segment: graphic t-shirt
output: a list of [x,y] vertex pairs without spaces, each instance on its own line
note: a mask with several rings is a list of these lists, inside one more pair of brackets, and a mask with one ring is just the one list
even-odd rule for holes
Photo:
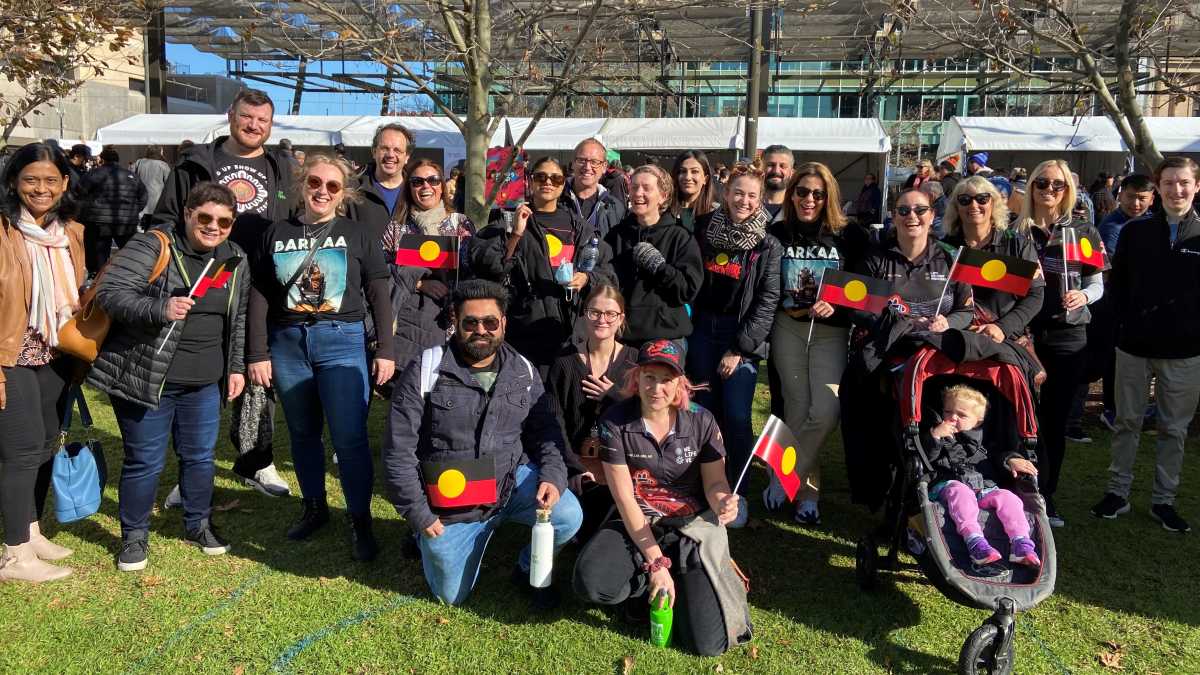
[[740,311],[740,303],[741,289],[748,271],[752,256],[757,256],[758,252],[717,250],[706,242],[701,245],[704,263],[704,283],[693,305],[698,311],[721,315],[737,315]]
[[693,515],[707,509],[700,464],[722,460],[725,455],[722,436],[715,420],[710,412],[694,404],[688,409],[678,411],[675,425],[661,444],[648,432],[641,416],[640,398],[635,397],[616,404],[605,413],[599,424],[600,455],[603,462],[616,465],[627,465],[633,481],[635,498],[644,514],[650,517],[675,517]]
[[270,210],[270,197],[274,187],[268,160],[265,154],[251,158],[241,158],[228,154],[218,147],[214,150],[215,168],[214,181],[231,189],[237,200],[237,215],[250,213],[264,215]]
[[572,260],[575,252],[574,247],[576,234],[574,229],[572,215],[567,209],[559,208],[552,212],[534,212],[534,220],[545,230],[547,250],[550,257],[551,269],[556,269],[564,262]]
[[781,308],[785,310],[807,310],[816,302],[818,289],[825,270],[841,270],[843,263],[843,257],[838,246],[840,242],[832,236],[821,236],[817,225],[802,230],[803,225],[793,227],[783,224],[777,228],[773,228],[772,233],[788,228],[782,240],[783,250],[781,261]]
[[[312,319],[357,322],[365,318],[364,287],[373,279],[388,278],[389,274],[381,248],[372,242],[368,227],[338,216],[327,224],[306,226],[296,219],[278,221],[266,229],[254,274],[255,285],[269,301],[268,319],[274,323],[298,323]],[[317,247],[316,253],[302,270],[311,247]],[[296,280],[284,293],[284,287],[298,270]]]

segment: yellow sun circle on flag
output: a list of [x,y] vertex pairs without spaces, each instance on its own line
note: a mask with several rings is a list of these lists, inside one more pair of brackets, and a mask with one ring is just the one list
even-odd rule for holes
[[562,240],[552,234],[547,234],[547,243],[548,251],[551,257],[557,257],[561,253],[563,246]]
[[720,253],[716,256],[715,261],[718,265],[723,266],[729,263],[730,257],[725,253]]
[[447,497],[452,498],[457,497],[464,492],[466,484],[466,479],[463,473],[456,469],[451,469],[442,473],[439,477],[437,483],[438,489],[441,494]]
[[794,472],[797,458],[795,448],[792,446],[788,446],[784,452],[780,462],[780,467],[784,475],[790,475]]
[[1093,247],[1088,238],[1080,238],[1080,249],[1084,258],[1089,258],[1093,255]]
[[858,280],[853,280],[845,285],[843,292],[846,298],[852,301],[859,301],[865,298],[867,294],[867,288],[865,284]]
[[437,242],[432,240],[422,243],[419,249],[419,255],[423,261],[433,261],[441,252],[441,248]]
[[1005,263],[999,260],[991,260],[984,264],[980,269],[981,276],[988,281],[996,281],[1004,277],[1007,271]]

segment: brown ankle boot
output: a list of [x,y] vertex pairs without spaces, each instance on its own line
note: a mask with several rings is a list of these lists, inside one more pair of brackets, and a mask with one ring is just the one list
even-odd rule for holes
[[0,581],[23,581],[35,583],[58,580],[69,576],[73,571],[69,568],[55,566],[38,559],[31,541],[18,546],[6,546],[4,554],[0,558]]
[[29,542],[33,547],[36,555],[39,559],[47,561],[56,561],[64,559],[72,555],[73,550],[54,543],[47,538],[41,533],[39,523],[35,521],[30,524],[30,537]]

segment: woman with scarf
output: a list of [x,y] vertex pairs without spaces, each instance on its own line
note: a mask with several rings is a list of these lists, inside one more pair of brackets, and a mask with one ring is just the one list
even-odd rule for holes
[[462,268],[455,270],[433,269],[396,264],[396,254],[404,235],[453,236],[460,241],[460,262],[467,240],[475,234],[475,226],[465,214],[455,212],[446,191],[447,182],[439,165],[428,159],[415,159],[405,168],[401,202],[392,221],[388,223],[381,240],[391,277],[391,298],[394,316],[394,334],[393,347],[397,372],[401,371],[425,349],[445,342],[449,324],[446,311],[447,299],[452,286],[465,273]]
[[506,231],[506,223],[498,210],[492,222],[471,244],[471,269],[479,277],[503,283],[510,289],[506,340],[537,366],[544,380],[555,359],[570,341],[582,298],[594,281],[611,282],[611,250],[600,238],[600,234],[561,199],[566,179],[564,168],[555,158],[543,157],[529,165],[527,177],[528,195],[531,206],[521,205],[514,214],[511,232]]
[[[758,378],[759,361],[768,355],[770,334],[779,298],[781,243],[766,231],[770,215],[761,207],[765,175],[759,166],[740,163],[732,167],[722,206],[699,220],[697,234],[703,259],[704,281],[693,307],[693,325],[687,369],[691,381],[708,384],[708,390],[697,391],[697,402],[712,411],[725,435],[729,459],[725,467],[730,485],[734,485],[751,452],[754,439],[751,424],[752,402]],[[741,496],[738,515],[729,527],[740,527],[745,524],[749,509]]]
[[[1074,218],[1071,211],[1076,199],[1075,184],[1067,165],[1063,160],[1048,160],[1038,165],[1030,175],[1028,196],[1018,221],[1018,229],[1032,240],[1045,275],[1045,298],[1040,311],[1031,323],[1036,353],[1046,371],[1046,378],[1038,400],[1040,489],[1046,500],[1049,523],[1056,528],[1065,525],[1054,500],[1063,461],[1068,417],[1075,393],[1085,374],[1086,362],[1087,328],[1091,316],[1088,306],[1100,300],[1104,291],[1102,272],[1108,268],[1100,235],[1087,218]],[[1099,266],[1089,266],[1073,260],[1064,263],[1064,240],[1082,247],[1085,240],[1101,252]]]
[[9,161],[4,171],[2,211],[0,215],[0,512],[3,516],[5,549],[0,559],[0,580],[40,582],[66,578],[72,570],[48,564],[71,555],[72,551],[49,541],[40,531],[39,522],[49,487],[52,460],[64,408],[69,399],[65,394],[75,361],[57,350],[59,329],[79,308],[79,288],[86,277],[83,244],[83,227],[71,219],[76,206],[68,193],[70,166],[62,152],[49,144],[35,143],[20,148]]

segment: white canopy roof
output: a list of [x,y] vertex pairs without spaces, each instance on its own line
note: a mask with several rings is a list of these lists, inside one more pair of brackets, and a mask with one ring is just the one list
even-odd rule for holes
[[[1123,153],[1129,152],[1112,121],[1105,117],[953,117],[944,128],[937,154],[938,158],[944,158],[964,150],[1048,152],[1100,152]],[[1160,152],[1200,152],[1200,118],[1167,118],[1149,117],[1147,123]]]
[[[815,152],[838,153],[886,153],[891,151],[890,138],[877,118],[793,118],[759,117],[758,144],[760,149],[772,144],[782,144],[795,151],[810,153]],[[739,148],[744,146],[744,117],[740,117],[738,127],[738,133],[733,142],[733,147]]]

